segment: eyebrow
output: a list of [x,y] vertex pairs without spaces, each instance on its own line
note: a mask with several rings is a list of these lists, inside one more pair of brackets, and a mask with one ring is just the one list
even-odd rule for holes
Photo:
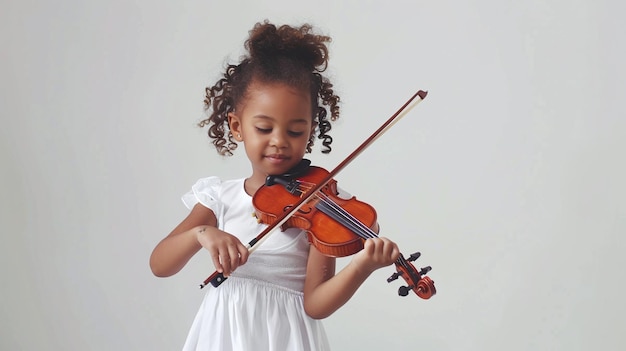
[[[305,118],[299,118],[288,121],[291,125],[293,123],[300,124],[307,124],[308,122],[309,121]],[[276,119],[275,118],[265,115],[256,115],[252,117],[255,119],[269,120],[273,121]]]

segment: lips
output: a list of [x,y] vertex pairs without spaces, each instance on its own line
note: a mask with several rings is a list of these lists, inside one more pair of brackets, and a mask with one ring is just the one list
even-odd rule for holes
[[265,156],[265,158],[270,162],[275,164],[282,163],[288,160],[290,158],[289,157],[283,154],[270,154]]

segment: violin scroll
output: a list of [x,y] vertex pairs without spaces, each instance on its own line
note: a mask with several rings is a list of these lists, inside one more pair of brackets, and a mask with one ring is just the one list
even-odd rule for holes
[[407,296],[411,290],[421,298],[424,299],[428,299],[437,293],[433,280],[425,275],[433,268],[429,266],[422,268],[418,271],[411,262],[416,260],[420,257],[420,253],[417,252],[410,255],[408,259],[405,259],[402,253],[395,264],[397,271],[390,276],[387,280],[388,283],[402,277],[408,285],[399,287],[398,294],[401,296]]

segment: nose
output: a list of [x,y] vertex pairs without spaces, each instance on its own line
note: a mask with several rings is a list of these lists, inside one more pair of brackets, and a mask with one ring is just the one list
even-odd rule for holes
[[272,136],[270,141],[270,145],[279,148],[279,149],[284,148],[288,146],[288,139],[286,134],[287,133],[282,131],[274,129],[276,130],[272,134]]

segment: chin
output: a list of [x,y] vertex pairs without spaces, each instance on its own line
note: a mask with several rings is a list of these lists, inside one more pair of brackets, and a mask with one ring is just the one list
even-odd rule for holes
[[286,161],[284,164],[271,164],[266,167],[265,166],[266,174],[271,175],[280,175],[285,173],[289,170],[295,166],[292,162],[287,163]]

